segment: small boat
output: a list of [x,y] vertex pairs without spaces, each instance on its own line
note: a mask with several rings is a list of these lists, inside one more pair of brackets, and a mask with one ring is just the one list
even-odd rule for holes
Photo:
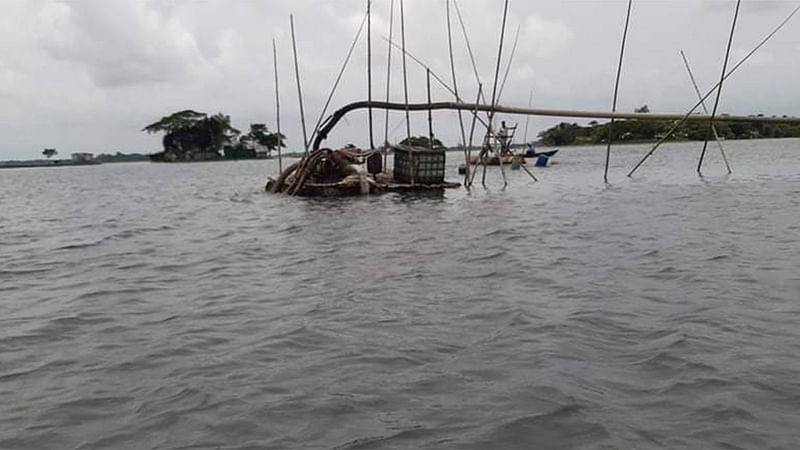
[[523,155],[506,154],[499,157],[494,155],[486,156],[482,162],[481,158],[477,155],[473,155],[470,159],[470,165],[480,165],[485,164],[489,166],[499,166],[501,163],[505,165],[514,163],[525,164],[525,156]]
[[[485,165],[490,166],[498,166],[502,163],[504,165],[512,165],[512,169],[516,165],[526,164],[525,156],[521,155],[506,154],[499,157],[493,155],[485,157]],[[483,165],[484,163],[478,155],[472,155],[470,159],[470,165],[476,166],[479,165]],[[466,174],[466,165],[462,163],[458,168],[458,174]]]
[[550,157],[556,154],[559,150],[557,149],[549,151],[543,152],[536,152],[535,148],[530,144],[524,155],[525,157],[536,158],[540,156]]

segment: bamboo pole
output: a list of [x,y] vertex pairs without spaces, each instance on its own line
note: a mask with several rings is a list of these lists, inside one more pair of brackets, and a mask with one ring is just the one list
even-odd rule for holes
[[707,130],[702,151],[699,160],[696,173],[701,174],[702,163],[708,146],[708,142],[713,124],[717,111],[728,64],[732,44],[741,3],[741,0],[737,0],[735,11],[728,42],[726,52],[716,96],[709,123],[709,127]]
[[504,188],[507,187],[508,183],[507,177],[505,171],[504,165],[503,163],[502,156],[499,151],[497,147],[498,146],[493,146],[494,152],[498,160],[502,178],[503,178]]
[[[469,166],[471,162],[471,155],[472,147],[474,140],[474,133],[478,117],[477,108],[473,110],[472,120],[467,148],[468,157],[467,166]],[[482,84],[479,84],[478,86],[475,105],[479,103],[480,99],[483,95],[482,90]],[[478,170],[474,170],[469,179],[469,187],[471,187],[473,183],[475,175]]]
[[[448,42],[449,56],[454,94],[456,101],[459,101],[458,86],[455,69],[451,25],[450,0],[446,0],[446,12],[447,28]],[[463,149],[465,160],[465,187],[469,189],[467,182],[469,179],[470,168],[463,117],[461,111],[457,111],[461,135],[461,142]]]
[[498,102],[502,97],[505,86],[511,69],[515,54],[520,34],[521,28],[519,24],[516,31],[514,42],[504,73],[503,79],[501,84],[498,95]]
[[[627,36],[630,20],[632,4],[632,0],[629,0],[627,8],[626,18],[619,57],[612,106],[612,112],[616,112],[619,86],[622,68],[624,53]],[[608,183],[608,173],[610,161],[610,155],[613,138],[614,124],[614,118],[612,118],[610,122],[608,130],[606,155],[604,173],[604,181]]]
[[[500,39],[498,49],[498,53],[496,63],[496,67],[493,85],[492,99],[491,104],[495,105],[497,101],[497,91],[499,75],[500,70],[503,47],[505,32],[509,0],[505,0],[504,3],[503,19],[502,19]],[[491,129],[494,113],[490,111],[489,126]]]
[[301,119],[302,132],[303,132],[304,146],[306,157],[309,152],[309,144],[306,127],[305,120],[303,101],[299,68],[297,55],[295,31],[293,15],[290,14],[290,20],[294,61],[295,70],[299,104]]
[[[466,28],[457,0],[453,0],[453,4],[457,15],[468,52],[470,59],[474,75],[475,75],[476,83],[480,86],[483,84],[478,73],[477,67],[473,51],[470,42]],[[483,94],[482,89],[478,88],[482,98],[475,103],[479,103],[482,99],[485,103],[485,98]]]
[[404,14],[404,0],[400,0],[401,29],[402,54],[403,54],[402,62],[404,85],[404,99],[406,106],[405,112],[406,120],[407,139],[410,141],[411,136],[410,121],[410,115],[408,107],[409,102],[408,97],[407,67],[406,62],[405,39]]
[[356,34],[349,48],[343,63],[328,96],[312,132],[312,136],[311,140],[313,141],[325,116],[328,108],[339,85],[354,51],[367,20],[367,15],[365,12]]
[[538,182],[538,180],[532,172],[527,168],[525,164],[519,163],[520,167],[522,167],[527,174],[536,182]]
[[[674,125],[629,172],[627,176],[631,177],[640,166],[668,139],[672,136],[672,135],[685,121],[690,120],[692,115],[702,102],[710,96],[719,85],[718,83],[702,97],[701,101],[697,103],[686,113],[679,119],[674,119],[677,121]],[[741,59],[723,78],[723,80],[729,77],[754,54],[785,26],[800,9],[800,4],[791,11],[791,13],[781,22],[764,38]]]
[[[430,71],[432,78],[437,81],[440,85],[451,93],[455,95],[455,91],[440,77],[436,74],[434,70],[429,66],[406,50],[400,45],[398,45],[390,41],[388,41],[391,45],[401,50],[401,51],[405,57],[406,55],[423,68]],[[480,122],[483,126],[487,126],[487,122],[477,117],[478,122]],[[482,98],[484,98],[482,89],[479,89]],[[457,102],[463,102],[463,99],[457,98]],[[487,116],[491,112],[487,109]],[[489,133],[493,134],[490,129]]]
[[[526,115],[526,120],[524,134],[524,142],[527,146],[527,141],[529,126],[529,120],[530,116]],[[532,108],[532,89],[529,91],[528,108]]]
[[[708,108],[706,106],[705,101],[702,101],[702,93],[699,88],[684,52],[682,49],[680,53],[690,79],[695,91],[702,102],[701,105],[705,114],[709,114]],[[718,145],[720,152],[729,174],[733,172],[732,171],[725,153],[724,148],[716,127],[712,122],[711,126],[715,140]]]
[[[372,64],[371,41],[371,0],[367,0],[367,67],[368,89],[368,100],[372,102],[372,73],[371,68]],[[373,111],[370,106],[368,113],[369,117],[369,134],[370,150],[374,149],[373,124]]]
[[[486,140],[489,144],[490,148],[492,148],[489,137],[493,132],[493,121],[495,114],[494,107],[497,103],[497,90],[502,57],[504,40],[508,9],[509,0],[505,0],[504,3],[503,17],[501,27],[500,39],[498,49],[498,53],[496,63],[496,67],[493,85],[492,102],[492,110],[490,111],[487,129],[487,138]],[[499,165],[505,188],[508,184],[501,157],[498,150],[494,147],[494,151],[499,161]],[[484,180],[486,170],[484,165]]]
[[282,173],[282,164],[281,147],[282,141],[281,137],[280,114],[280,107],[279,84],[277,60],[276,40],[273,38],[272,42],[273,52],[273,60],[275,84],[276,112],[276,116],[278,139],[278,174]]
[[[432,111],[429,107],[428,112],[429,138],[429,148],[432,149],[433,147],[433,137],[434,139],[432,120]],[[428,105],[431,105],[431,82],[430,84],[431,77],[429,68],[426,72],[427,90],[427,97]]]
[[[389,39],[390,43],[388,46],[387,69],[386,86],[386,102],[388,103],[390,99],[391,69],[391,60],[392,48],[391,41],[393,34],[394,0],[390,0]],[[385,120],[384,135],[383,164],[384,170],[386,170],[388,159],[389,131],[389,112],[388,108],[385,112]]]
[[[482,164],[482,176],[481,180],[482,184],[482,187],[486,188],[487,187],[485,182],[486,178],[487,168],[487,158],[488,152],[487,147],[490,147],[489,135],[488,131],[484,138],[484,143],[481,150],[479,154],[479,158]],[[489,114],[492,114],[492,111],[490,110]]]

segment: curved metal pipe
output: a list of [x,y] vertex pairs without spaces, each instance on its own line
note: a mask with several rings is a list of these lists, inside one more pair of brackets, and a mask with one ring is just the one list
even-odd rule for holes
[[[377,101],[360,101],[348,104],[336,111],[324,121],[313,143],[313,149],[317,150],[328,135],[343,117],[351,111],[368,108],[404,111],[451,110],[476,112],[476,111],[526,115],[558,117],[613,119],[628,119],[674,121],[684,119],[685,114],[667,113],[639,113],[569,110],[512,107],[499,105],[474,104],[450,102],[422,103],[408,104]],[[755,116],[722,115],[714,118],[716,122],[736,122],[741,121],[763,123],[781,123],[800,124],[800,117],[777,117]],[[697,114],[689,116],[686,120],[699,121],[709,121],[711,116]]]

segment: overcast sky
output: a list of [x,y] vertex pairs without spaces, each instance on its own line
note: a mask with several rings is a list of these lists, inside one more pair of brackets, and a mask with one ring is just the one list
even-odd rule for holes
[[[146,125],[182,108],[231,115],[235,126],[245,130],[252,121],[275,127],[275,103],[271,39],[277,39],[283,128],[291,150],[301,149],[302,142],[289,30],[289,14],[294,12],[309,134],[316,121],[366,9],[366,0],[0,0],[0,159],[40,157],[43,147],[55,147],[63,156],[73,152],[151,152],[160,150],[161,138],[139,131]],[[501,104],[526,106],[531,90],[535,107],[609,109],[627,0],[511,0],[506,50],[508,57],[517,27],[522,26],[518,47]],[[681,112],[694,104],[696,99],[678,51],[685,50],[702,89],[709,89],[719,77],[736,0],[634,0],[619,99],[619,110],[631,110],[646,103],[653,112]],[[721,112],[800,115],[800,22],[799,16],[726,82],[720,108]],[[407,50],[450,81],[444,0],[405,0]],[[502,0],[459,0],[482,80],[491,88],[502,12]],[[732,64],[744,55],[797,5],[796,1],[744,0],[733,46]],[[373,88],[376,99],[385,97],[387,42],[390,0],[373,0]],[[366,40],[362,38],[332,103],[332,109],[366,98]],[[368,145],[367,113],[352,113],[331,135],[327,145]],[[458,79],[464,98],[473,101],[477,86],[457,20],[454,15],[454,36]],[[435,133],[448,144],[455,144],[458,131],[453,112],[434,114]],[[408,60],[410,100],[426,100],[424,70]],[[392,100],[403,101],[400,53],[392,53]],[[404,138],[403,113],[391,113],[389,141]],[[536,117],[530,121],[529,138],[559,120]],[[426,113],[415,114],[412,133],[427,134]],[[375,142],[383,142],[384,112],[375,112]],[[448,92],[434,84],[433,100],[452,100]],[[507,118],[519,124],[522,135],[525,117]],[[395,38],[399,38],[399,17],[395,14]]]

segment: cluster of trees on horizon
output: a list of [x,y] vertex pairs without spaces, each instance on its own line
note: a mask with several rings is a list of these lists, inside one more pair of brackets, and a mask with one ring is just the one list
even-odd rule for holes
[[[538,134],[541,143],[548,146],[587,145],[599,144],[608,142],[609,131],[613,132],[613,141],[618,142],[639,142],[652,141],[662,138],[675,124],[671,121],[662,121],[629,119],[617,121],[609,127],[609,122],[601,123],[593,120],[585,126],[563,122]],[[715,126],[720,137],[726,139],[750,139],[800,137],[800,125],[751,122],[715,122]],[[708,130],[708,122],[686,121],[669,139],[676,141],[693,141],[706,139]],[[641,113],[649,113],[648,105],[644,105],[634,111]]]
[[[280,147],[286,147],[285,135],[270,131],[264,123],[252,123],[247,133],[243,133],[232,126],[230,116],[220,113],[212,115],[192,110],[183,110],[164,117],[158,121],[146,126],[142,131],[149,133],[163,133],[163,149],[158,158],[165,161],[185,161],[221,159],[223,150],[225,158],[256,158],[258,151],[268,157]],[[601,123],[594,120],[585,125],[563,122],[539,133],[539,142],[546,146],[591,145],[607,143],[610,131],[615,142],[647,142],[662,138],[674,125],[674,121],[645,120],[630,119]],[[716,122],[715,126],[720,137],[726,139],[747,139],[800,137],[800,125],[739,121],[733,122]],[[686,121],[669,139],[674,141],[705,140],[708,130],[708,122]],[[401,141],[401,145],[429,147],[429,138],[425,136],[415,136]],[[648,105],[635,109],[637,113],[649,113]],[[49,158],[57,153],[53,148],[42,153]],[[107,155],[109,160],[124,160],[121,155]],[[434,137],[433,147],[443,147],[442,142]]]
[[232,126],[230,116],[221,113],[210,115],[192,110],[183,110],[162,118],[158,121],[146,126],[142,131],[149,133],[165,133],[162,140],[163,148],[161,158],[166,161],[212,160],[221,158],[220,151],[225,151],[225,156],[231,158],[243,158],[256,157],[257,151],[263,149],[268,155],[279,147],[285,147],[285,135],[271,132],[264,123],[250,123],[250,131],[245,134]]

